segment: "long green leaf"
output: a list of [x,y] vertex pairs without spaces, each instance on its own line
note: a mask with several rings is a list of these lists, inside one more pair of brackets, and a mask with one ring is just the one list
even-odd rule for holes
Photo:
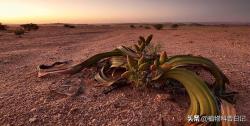
[[125,64],[127,63],[126,58],[122,56],[114,56],[113,58],[112,56],[110,60],[111,64],[111,68],[116,67],[121,67],[125,68]]
[[166,78],[174,79],[180,82],[184,86],[188,93],[191,101],[191,107],[193,107],[189,109],[190,114],[195,115],[207,115],[212,116],[210,115],[215,115],[219,114],[219,109],[218,104],[213,94],[209,89],[203,80],[202,80],[194,73],[193,72],[186,69],[180,68],[174,68],[176,69],[172,69],[165,73],[163,77]]
[[131,49],[127,47],[123,46],[119,46],[118,48],[117,46],[117,50],[119,50],[123,55],[127,55],[134,58],[138,58],[137,53]]
[[105,70],[106,68],[107,70],[107,66],[105,65],[104,65],[99,72],[95,75],[95,79],[100,82],[108,82],[112,80],[107,76],[106,77]]
[[215,89],[214,89],[216,94],[220,95],[224,93],[225,89],[225,84],[230,82],[229,81],[228,78],[225,76],[217,66],[216,64],[215,64],[210,60],[206,58],[198,56],[182,55],[176,55],[178,56],[174,56],[168,59],[167,59],[166,63],[171,64],[172,64],[174,68],[179,67],[193,65],[201,66],[203,67],[207,70],[214,76],[216,80],[214,84]]
[[51,65],[49,66],[51,67],[40,67],[43,66],[47,66],[45,65],[40,65],[38,68],[38,73],[39,77],[40,77],[50,74],[74,74],[81,71],[82,69],[93,66],[94,65],[99,61],[105,58],[111,57],[114,56],[121,56],[124,54],[119,50],[118,49],[108,52],[100,53],[95,55],[80,63],[72,66],[69,66],[63,69],[58,69],[53,67],[55,66]]

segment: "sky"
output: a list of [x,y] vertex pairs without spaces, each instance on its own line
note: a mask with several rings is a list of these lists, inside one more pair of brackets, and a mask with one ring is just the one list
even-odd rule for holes
[[0,0],[0,22],[10,24],[31,23],[81,23],[85,24],[104,23],[134,23],[167,22],[250,22],[250,0]]

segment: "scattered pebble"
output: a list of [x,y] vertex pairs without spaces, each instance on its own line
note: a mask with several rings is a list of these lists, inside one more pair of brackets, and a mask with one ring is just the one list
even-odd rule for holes
[[33,112],[37,110],[36,108],[33,108],[29,111],[32,112]]
[[68,113],[68,114],[72,114],[79,110],[79,108],[74,107],[76,108],[71,108],[69,112]]
[[158,102],[160,102],[171,99],[171,96],[167,94],[158,94],[156,95],[154,100]]
[[37,116],[35,116],[29,119],[30,124],[31,123],[32,123],[36,121],[37,121]]

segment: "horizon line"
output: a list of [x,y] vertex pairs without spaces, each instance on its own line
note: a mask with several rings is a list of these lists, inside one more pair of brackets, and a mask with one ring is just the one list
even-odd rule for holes
[[76,23],[70,22],[72,23],[68,22],[59,22],[43,23],[28,22],[26,23],[4,23],[0,22],[0,23],[8,25],[13,25],[28,24],[30,23],[43,25],[54,24],[67,24],[84,25],[94,25],[111,24],[158,24],[156,23],[161,24],[159,23],[166,24],[181,23],[190,24],[188,23],[193,23],[210,24],[236,24],[234,25],[241,24],[250,24],[250,22],[246,21],[248,22],[242,21],[187,21],[189,22],[181,21],[170,21],[168,22],[113,22],[107,23],[109,22],[99,23]]

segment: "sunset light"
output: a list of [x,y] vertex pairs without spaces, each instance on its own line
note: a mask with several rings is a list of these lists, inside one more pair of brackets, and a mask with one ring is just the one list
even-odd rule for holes
[[0,0],[0,21],[4,23],[25,23],[29,22],[44,23],[67,22],[76,23],[107,23],[140,22],[172,22],[176,21],[181,22],[190,22],[194,21],[209,22],[223,21],[230,22],[246,22],[250,21],[250,18],[247,10],[249,10],[248,5],[242,1],[244,0],[239,1],[229,0],[211,0],[207,1],[193,0],[186,1],[186,0],[175,1],[169,0],[157,0],[153,1],[147,0],[136,0],[138,1],[130,0],[70,0],[72,1],[64,0]]
[[250,78],[250,0],[0,0],[0,126],[250,126]]

